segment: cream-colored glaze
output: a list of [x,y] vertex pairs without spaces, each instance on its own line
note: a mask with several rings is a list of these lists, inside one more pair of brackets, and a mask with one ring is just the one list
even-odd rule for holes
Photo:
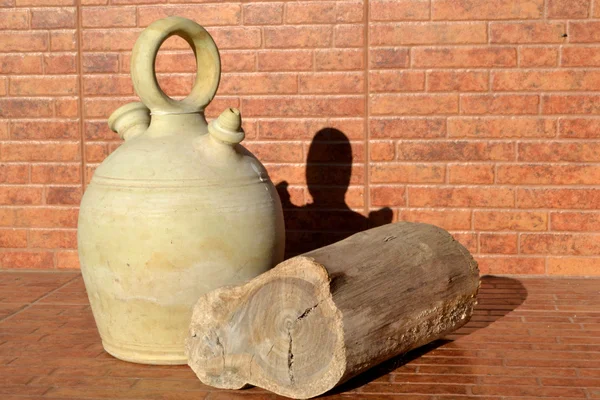
[[[109,119],[109,126],[126,141],[98,167],[82,199],[79,216],[78,243],[81,268],[92,309],[105,349],[117,358],[134,362],[152,364],[185,364],[184,344],[193,306],[201,295],[220,286],[241,284],[268,270],[283,259],[284,227],[280,201],[263,165],[239,143],[244,139],[239,110],[228,109],[208,127],[203,110],[216,93],[220,72],[220,60],[213,40],[204,29],[192,21],[176,16],[154,22],[140,35],[132,54],[132,80],[142,103],[132,103],[118,109]],[[164,40],[174,34],[181,36],[194,46],[198,63],[198,78],[190,96],[181,101],[172,100],[164,94],[156,82],[154,64],[158,49]]]

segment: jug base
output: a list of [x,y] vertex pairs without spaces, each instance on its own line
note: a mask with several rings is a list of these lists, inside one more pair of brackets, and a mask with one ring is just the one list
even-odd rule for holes
[[141,349],[142,346],[138,346],[134,349],[112,344],[104,340],[102,342],[104,350],[114,357],[121,360],[134,363],[156,365],[187,365],[187,358],[183,352],[183,348],[180,352],[168,351],[160,351],[153,348]]

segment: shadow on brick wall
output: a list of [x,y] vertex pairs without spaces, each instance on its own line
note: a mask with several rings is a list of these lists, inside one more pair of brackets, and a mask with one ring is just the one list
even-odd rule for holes
[[391,209],[386,207],[372,212],[366,217],[362,214],[353,210],[346,202],[346,196],[351,182],[353,157],[351,144],[347,136],[336,128],[325,128],[318,131],[313,138],[307,155],[306,180],[312,202],[301,206],[296,206],[291,202],[287,181],[280,182],[277,187],[282,202],[286,227],[286,258],[325,246],[346,238],[360,231],[392,222],[393,214]]

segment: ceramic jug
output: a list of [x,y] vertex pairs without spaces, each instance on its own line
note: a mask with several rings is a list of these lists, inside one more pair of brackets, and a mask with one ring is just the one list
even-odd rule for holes
[[[216,45],[207,31],[193,21],[177,17],[170,17],[152,23],[140,35],[133,49],[131,60],[131,78],[142,103],[128,104],[115,111],[109,119],[109,126],[125,140],[97,169],[82,198],[78,226],[78,249],[82,273],[94,316],[105,350],[119,359],[146,364],[185,364],[184,344],[193,305],[204,292],[226,285],[237,285],[262,273],[282,260],[284,248],[284,224],[279,197],[262,164],[240,144],[244,137],[238,109],[228,109],[208,126],[203,111],[215,95],[220,77],[220,59]],[[158,86],[154,65],[160,45],[173,34],[184,38],[193,48],[197,64],[197,77],[190,94],[180,102],[169,97]]]

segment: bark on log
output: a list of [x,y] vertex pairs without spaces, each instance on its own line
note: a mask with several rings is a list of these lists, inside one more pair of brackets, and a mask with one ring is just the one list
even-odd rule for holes
[[203,383],[220,388],[238,389],[251,384],[285,396],[300,399],[313,397],[323,393],[383,361],[441,337],[465,324],[471,315],[479,285],[478,268],[470,253],[447,232],[432,225],[400,222],[362,232],[340,242],[290,259],[242,286],[218,289],[203,296],[195,306],[186,347],[188,363]]

